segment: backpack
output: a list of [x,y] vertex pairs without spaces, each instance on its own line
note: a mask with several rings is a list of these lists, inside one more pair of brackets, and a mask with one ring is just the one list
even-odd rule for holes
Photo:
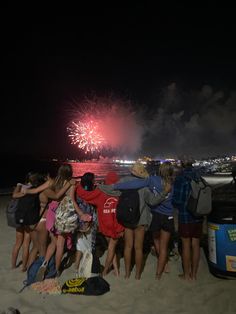
[[[24,290],[25,287],[29,286],[37,281],[36,278],[36,276],[40,267],[41,267],[44,261],[44,257],[43,256],[39,256],[30,266],[27,271],[27,278],[23,283],[24,285],[20,292]],[[57,273],[56,268],[55,260],[55,256],[53,255],[49,261],[47,267],[47,269],[45,273],[44,279],[55,278]]]
[[[91,227],[93,222],[96,226],[97,224],[97,217],[96,212],[94,206],[88,203],[84,200],[81,198],[77,196],[76,201],[79,207],[82,211],[84,214],[88,214],[92,216],[92,221],[91,219],[90,226],[91,224]],[[88,223],[83,221],[78,218],[78,229],[81,231],[85,228]]]
[[69,196],[65,196],[59,204],[56,210],[55,220],[55,224],[54,225],[57,231],[61,232],[62,233],[67,233],[74,232],[78,227],[78,215],[76,211],[72,200]]
[[39,195],[37,194],[28,194],[18,199],[18,203],[17,208],[15,214],[15,222],[20,225],[25,226],[33,225],[38,223],[40,219],[40,206]]
[[192,180],[190,181],[191,189],[190,195],[187,204],[187,209],[193,216],[198,217],[202,217],[202,216],[210,214],[212,210],[212,190],[209,184],[202,178],[199,179],[201,180]]
[[72,294],[96,296],[105,294],[106,292],[110,291],[110,286],[108,282],[103,278],[100,276],[96,276],[88,278],[82,277],[68,280],[63,284],[62,289],[62,293],[65,294],[69,293]]
[[139,194],[137,189],[129,189],[131,190],[126,190],[122,191],[117,204],[116,212],[116,216],[118,223],[119,223],[124,226],[124,227],[133,229],[136,228],[140,218],[140,209]]
[[17,207],[18,209],[18,203],[19,199],[11,199],[6,208],[6,212],[7,222],[8,226],[15,228],[21,227],[21,225],[16,223],[16,218],[15,218]]

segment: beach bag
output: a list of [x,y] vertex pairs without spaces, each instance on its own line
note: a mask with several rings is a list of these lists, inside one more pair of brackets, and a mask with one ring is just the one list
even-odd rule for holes
[[61,202],[59,204],[56,210],[55,221],[55,229],[61,233],[67,233],[74,232],[78,227],[78,215],[74,207],[73,201],[72,200],[69,196],[65,196]]
[[6,208],[6,212],[7,222],[8,226],[15,228],[21,227],[21,225],[16,223],[16,212],[18,205],[18,200],[20,199],[11,199]]
[[93,256],[91,252],[87,250],[87,251],[84,252],[82,258],[80,262],[79,273],[79,277],[83,277],[87,278],[91,277],[92,270]]
[[189,198],[187,204],[187,209],[193,216],[197,217],[201,217],[209,214],[212,210],[212,190],[209,184],[202,178],[198,179],[200,180],[191,180],[190,184],[191,186],[191,190]]
[[62,289],[62,293],[66,294],[66,293],[82,295],[88,295],[92,296],[92,295],[96,296],[105,294],[106,292],[110,291],[110,286],[108,282],[103,278],[99,276],[95,276],[87,279],[83,277],[75,279],[68,280],[63,284]]
[[46,214],[46,228],[49,232],[53,231],[55,222],[55,218],[56,212],[59,202],[55,201],[51,201],[48,206],[48,208]]
[[[37,281],[36,278],[36,276],[40,267],[41,267],[44,262],[44,258],[43,256],[39,256],[30,266],[27,271],[27,277],[25,281],[23,283],[24,285],[20,292],[26,287],[29,286]],[[56,268],[55,260],[55,256],[53,255],[49,261],[47,267],[44,278],[55,278],[57,273]]]
[[[84,214],[88,214],[91,215],[92,219],[90,223],[90,225],[91,227],[93,223],[95,224],[97,223],[97,219],[95,210],[93,206],[81,198],[77,196],[77,197],[76,201],[79,207]],[[88,227],[88,222],[83,221],[78,218],[78,228],[80,232],[86,232],[86,230]]]
[[40,206],[39,195],[37,194],[28,194],[18,199],[17,209],[16,210],[15,215],[15,219],[16,223],[25,226],[33,225],[38,223],[40,219]]
[[140,218],[140,208],[139,195],[138,190],[134,189],[129,189],[131,190],[126,190],[122,191],[117,204],[116,213],[116,217],[118,222],[122,225],[127,228],[132,228],[130,229],[136,228]]

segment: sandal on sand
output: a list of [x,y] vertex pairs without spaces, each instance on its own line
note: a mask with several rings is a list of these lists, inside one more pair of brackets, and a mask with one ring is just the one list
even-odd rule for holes
[[43,281],[45,276],[45,273],[47,268],[48,262],[46,261],[44,261],[42,265],[40,267],[36,275],[36,281]]

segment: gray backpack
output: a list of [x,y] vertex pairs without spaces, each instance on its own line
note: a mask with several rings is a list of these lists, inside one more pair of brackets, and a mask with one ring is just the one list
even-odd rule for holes
[[15,228],[21,227],[21,225],[16,223],[16,212],[18,207],[18,203],[19,199],[14,199],[12,198],[8,204],[6,208],[6,212],[7,222],[8,226]]
[[198,179],[200,180],[192,180],[190,181],[191,189],[190,195],[188,200],[187,207],[188,211],[194,216],[197,217],[201,217],[209,214],[212,210],[212,190],[209,184],[202,178]]

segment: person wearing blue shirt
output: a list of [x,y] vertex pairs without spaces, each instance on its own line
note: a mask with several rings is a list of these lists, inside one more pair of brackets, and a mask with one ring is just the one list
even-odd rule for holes
[[[171,235],[174,231],[174,219],[173,215],[172,194],[172,190],[167,196],[159,205],[151,206],[152,220],[150,227],[150,229],[153,235],[154,244],[156,251],[159,256],[156,273],[156,279],[160,279],[167,263],[168,259],[168,247]],[[114,184],[112,188],[121,190],[124,189],[139,189],[147,187],[155,194],[159,194],[163,192],[166,185],[172,184],[173,178],[173,167],[170,162],[166,162],[161,164],[159,170],[159,176],[152,175],[144,179],[136,179],[131,181],[119,183]]]
[[196,278],[200,257],[200,239],[202,232],[202,218],[197,218],[192,215],[187,209],[187,203],[190,195],[191,189],[191,179],[198,180],[200,177],[199,173],[193,168],[191,160],[183,160],[182,163],[183,170],[176,178],[174,184],[174,189],[173,193],[172,202],[173,206],[178,210],[178,232],[181,238],[182,246],[182,256],[183,274],[180,275],[180,278],[187,280],[195,280]]

